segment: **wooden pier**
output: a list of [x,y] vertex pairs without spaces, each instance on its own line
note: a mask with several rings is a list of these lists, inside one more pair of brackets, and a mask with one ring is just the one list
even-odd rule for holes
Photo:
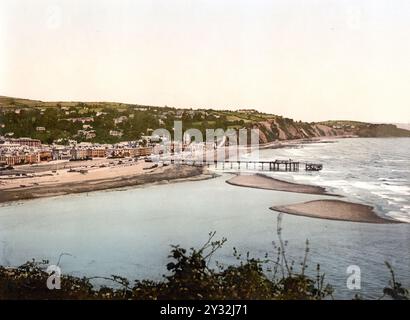
[[316,163],[301,162],[290,160],[292,159],[286,160],[216,160],[210,161],[181,160],[183,159],[176,160],[172,159],[164,162],[172,163],[188,164],[196,166],[206,166],[210,167],[212,165],[217,169],[219,168],[223,170],[228,169],[251,169],[265,171],[287,171],[296,172],[304,167],[305,171],[321,171],[324,165]]

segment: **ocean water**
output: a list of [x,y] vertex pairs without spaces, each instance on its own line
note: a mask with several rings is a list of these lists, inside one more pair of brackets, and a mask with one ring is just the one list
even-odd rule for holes
[[[324,167],[321,172],[306,172],[302,170],[296,173],[276,172],[269,175],[293,182],[324,186],[330,191],[344,196],[349,200],[373,206],[379,215],[406,222],[410,222],[410,138],[360,139],[339,139],[332,143],[321,143],[305,144],[290,148],[264,150],[260,151],[258,156],[263,159],[289,159],[302,161],[323,163]],[[256,154],[246,155],[247,158],[254,158]]]
[[[232,254],[234,246],[242,253],[250,252],[253,257],[263,257],[265,253],[274,254],[273,241],[277,241],[276,231],[278,214],[268,208],[273,205],[281,205],[331,197],[325,196],[297,194],[232,186],[224,182],[232,175],[224,174],[218,178],[202,181],[150,186],[54,197],[0,205],[0,265],[16,266],[30,259],[47,259],[56,264],[61,253],[68,253],[61,258],[61,272],[79,276],[108,276],[112,274],[121,275],[131,279],[147,279],[160,280],[167,271],[168,256],[171,244],[179,244],[185,247],[198,247],[206,241],[210,231],[217,231],[217,237],[226,237],[228,241],[222,249],[216,253],[214,259],[223,264],[237,263]],[[383,262],[388,260],[395,270],[397,278],[405,287],[410,288],[410,223],[384,225],[335,221],[288,215],[282,215],[283,238],[288,241],[287,251],[288,259],[300,263],[303,258],[306,238],[310,243],[309,263],[308,273],[315,275],[316,263],[320,264],[328,283],[335,287],[335,298],[350,299],[357,293],[367,298],[379,298],[389,279],[389,273]],[[406,214],[398,204],[407,202],[394,201],[394,197],[408,199],[405,194],[401,194],[409,184],[406,175],[398,175],[396,169],[405,174],[406,166],[400,160],[406,160],[403,153],[408,152],[409,139],[349,139],[330,144],[315,144],[296,149],[279,149],[263,151],[264,156],[321,161],[324,165],[324,171],[316,173],[279,174],[283,178],[312,183],[320,179],[331,186],[336,193],[344,193],[357,201],[364,201],[381,209],[380,214],[391,214],[392,210]],[[347,268],[353,264],[361,268],[361,288],[357,290],[347,289],[346,282],[348,277]],[[344,181],[345,170],[351,174],[350,183],[336,185],[334,181]],[[362,175],[358,166],[371,173],[368,178],[353,179]],[[360,188],[361,183],[365,183],[381,189]],[[381,170],[377,171],[372,160],[376,159]],[[376,147],[379,156],[369,156]],[[377,196],[374,191],[382,193],[385,197]],[[389,182],[390,188],[384,188],[385,182]],[[395,150],[395,156],[388,150]],[[337,164],[345,164],[341,169]]]

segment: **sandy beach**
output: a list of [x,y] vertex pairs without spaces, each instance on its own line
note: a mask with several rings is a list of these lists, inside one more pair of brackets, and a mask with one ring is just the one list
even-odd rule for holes
[[[316,200],[307,202],[282,206],[276,206],[269,208],[275,211],[291,214],[317,218],[356,222],[379,223],[401,223],[398,221],[381,218],[374,212],[373,207],[365,205],[338,200]],[[327,193],[325,188],[303,184],[292,183],[265,176],[261,174],[253,175],[238,175],[226,181],[229,184],[238,186],[280,191],[335,196],[341,197],[338,195]]]
[[400,221],[385,219],[378,216],[373,210],[371,206],[337,200],[316,200],[302,203],[283,206],[276,206],[269,208],[272,210],[297,215],[315,218],[356,222],[375,223],[400,223]]
[[269,177],[262,174],[256,174],[254,175],[238,175],[226,181],[229,184],[238,186],[256,188],[272,190],[289,192],[304,193],[311,194],[328,195],[332,195],[329,193],[327,193],[326,189],[322,187],[302,184],[298,184],[284,181]]
[[172,181],[198,180],[210,178],[213,176],[204,172],[203,168],[185,165],[178,166],[174,165],[154,167],[153,163],[147,163],[143,161],[113,165],[111,161],[101,159],[96,161],[72,162],[58,165],[64,169],[50,170],[51,168],[56,169],[57,165],[52,165],[23,167],[17,168],[21,172],[28,172],[22,177],[0,176],[0,203],[4,202],[52,196],[62,195],[72,193],[89,192],[114,188],[134,186],[152,183],[165,183]]

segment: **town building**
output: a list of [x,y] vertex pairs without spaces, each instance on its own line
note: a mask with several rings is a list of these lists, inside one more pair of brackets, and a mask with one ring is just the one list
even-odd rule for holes
[[111,136],[120,137],[124,134],[123,133],[122,131],[114,130],[110,130],[109,133]]
[[121,116],[119,117],[114,119],[114,123],[115,125],[118,124],[122,123],[126,121],[127,121],[128,117],[127,119],[127,116]]
[[70,121],[74,123],[79,122],[84,123],[82,124],[89,122],[94,122],[94,118],[92,117],[83,117],[81,118],[72,118],[66,119],[64,120]]
[[71,159],[76,160],[80,160],[99,157],[105,157],[107,156],[107,152],[106,148],[98,147],[89,147],[85,148],[73,147],[71,150]]
[[16,139],[9,139],[9,142],[18,144],[22,146],[37,147],[37,148],[41,147],[41,141],[37,139],[25,138],[18,138]]
[[23,164],[32,164],[40,162],[40,154],[38,153],[21,153],[23,154],[17,153],[10,153],[12,154],[8,154],[0,155],[0,162],[11,166]]

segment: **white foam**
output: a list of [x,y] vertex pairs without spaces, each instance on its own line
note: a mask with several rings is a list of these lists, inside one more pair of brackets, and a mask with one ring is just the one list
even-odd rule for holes
[[360,189],[371,190],[380,190],[381,188],[380,186],[369,182],[357,181],[355,182],[353,182],[352,185],[353,186]]
[[400,163],[401,162],[409,162],[410,165],[410,161],[407,159],[384,159],[381,161],[387,162],[391,162],[395,163],[396,162]]
[[[398,202],[406,202],[407,200],[407,199],[395,196],[396,195],[395,193],[383,192],[384,191],[379,192],[373,191],[374,192],[370,192],[373,194],[384,199],[387,199],[392,201],[393,203]],[[390,204],[390,201],[389,202]]]
[[398,197],[391,197],[390,199],[396,202],[404,202],[408,201],[407,199]]
[[295,175],[293,176],[294,180],[299,181],[303,180],[304,181],[317,181],[322,179],[318,176],[313,176],[299,175]]
[[410,187],[406,186],[392,185],[383,185],[384,189],[386,189],[392,191],[397,194],[406,195],[410,195]]
[[326,180],[328,181],[324,181],[322,182],[328,186],[337,187],[341,186],[340,187],[348,185],[346,184],[348,183],[344,180]]
[[398,178],[378,178],[379,181],[383,181],[396,182],[407,182],[407,180],[406,179]]
[[410,214],[406,213],[407,212],[393,211],[389,211],[386,215],[396,220],[404,222],[410,223]]

